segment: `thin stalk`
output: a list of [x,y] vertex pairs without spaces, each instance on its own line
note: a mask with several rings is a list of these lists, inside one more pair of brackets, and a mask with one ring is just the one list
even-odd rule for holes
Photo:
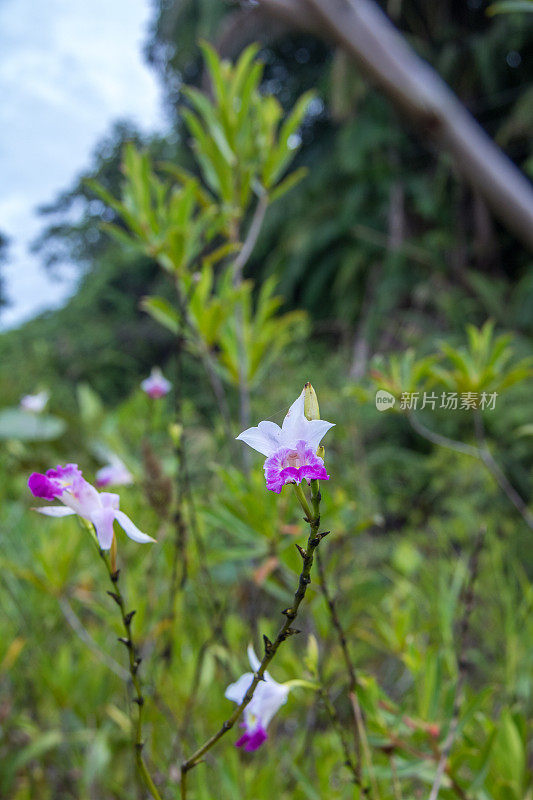
[[[250,399],[250,389],[248,379],[248,363],[246,342],[244,297],[236,309],[236,330],[239,355],[239,395],[240,423],[243,430],[250,427],[251,412]],[[263,190],[259,197],[246,237],[233,265],[233,284],[237,289],[242,285],[243,271],[253,251],[260,233],[269,201],[268,194]],[[244,469],[248,474],[250,467],[249,451],[245,447],[242,451],[242,456]],[[238,226],[232,226],[230,233],[230,239],[236,244],[239,238]]]
[[120,570],[114,570],[106,553],[98,545],[98,552],[106,567],[113,589],[107,592],[119,606],[125,637],[119,637],[119,641],[123,643],[127,648],[129,660],[129,672],[134,694],[132,701],[137,705],[136,719],[133,720],[134,726],[134,739],[133,743],[135,760],[138,773],[144,785],[152,796],[153,800],[162,800],[160,794],[155,785],[142,756],[142,752],[144,745],[142,738],[143,710],[145,701],[137,671],[142,660],[134,643],[131,631],[131,625],[135,610],[127,612],[125,602],[119,584],[119,578]]
[[59,596],[58,600],[61,610],[70,626],[83,642],[89,647],[99,660],[103,663],[122,680],[129,681],[129,672],[125,669],[109,655],[102,651],[96,642],[91,636],[78,617],[71,606],[66,597]]
[[[320,589],[327,606],[333,626],[337,634],[344,660],[349,681],[348,690],[350,694],[357,692],[357,677],[355,668],[349,652],[346,636],[338,615],[335,601],[329,590],[321,557],[319,552],[317,552],[317,567]],[[358,721],[354,713],[354,741],[356,757],[356,775],[358,784],[361,785],[361,745]]]
[[[185,450],[184,446],[183,405],[183,351],[185,344],[182,328],[183,324],[183,314],[180,314],[180,325],[176,338],[176,383],[174,395],[174,419],[180,433],[176,432],[177,440],[174,444],[174,453],[176,461],[175,497],[172,519],[174,527],[174,536],[172,560],[169,595],[168,614],[169,626],[166,645],[163,649],[163,657],[170,663],[172,659],[172,644],[176,611],[176,601],[178,590],[184,588],[188,576],[187,529],[183,515],[184,496],[185,492],[184,469]],[[178,580],[178,567],[181,563],[181,576]]]
[[533,515],[520,495],[519,495],[493,457],[487,445],[482,416],[477,409],[474,413],[474,419],[476,434],[479,446],[479,451],[480,457],[483,462],[509,500],[521,515],[528,526],[533,530]]
[[218,405],[218,410],[221,416],[228,441],[233,441],[234,437],[232,430],[231,419],[224,386],[216,368],[216,364],[210,351],[189,315],[187,305],[188,297],[184,297],[180,286],[177,279],[175,283],[178,309],[180,313],[181,323],[191,332],[194,343],[198,349],[198,353],[203,365]]
[[454,692],[452,716],[447,735],[441,750],[436,773],[428,800],[437,800],[444,774],[447,772],[449,756],[458,732],[460,711],[463,698],[463,689],[466,678],[467,664],[465,653],[474,601],[474,587],[478,572],[479,558],[483,544],[486,531],[483,527],[478,534],[468,565],[468,578],[463,594],[463,611],[459,624],[458,647],[458,675]]
[[354,783],[362,788],[363,795],[367,793],[361,786],[361,781],[357,763],[354,764],[348,743],[345,736],[343,728],[336,710],[325,687],[321,685],[319,691],[319,695],[323,703],[332,725],[337,735],[343,751],[344,757],[344,764],[351,772],[353,777],[352,779]]
[[479,458],[479,452],[477,448],[467,444],[447,437],[428,429],[414,414],[410,413],[407,416],[409,422],[414,430],[420,435],[432,443],[475,458]]
[[372,797],[376,800],[380,800],[380,794],[373,766],[370,749],[364,726],[362,714],[356,692],[351,692],[350,695],[354,716],[356,720],[358,736],[367,763],[370,782],[372,789]]
[[309,506],[300,487],[296,487],[296,494],[300,500],[300,494],[304,496],[306,511],[305,521],[308,522],[310,530],[305,550],[298,545],[298,549],[303,560],[303,564],[293,602],[290,607],[283,610],[286,619],[280,628],[273,643],[264,636],[265,654],[242,701],[237,707],[233,713],[211,737],[186,760],[181,764],[181,800],[186,800],[187,794],[187,773],[196,766],[202,760],[204,755],[234,726],[253,697],[256,688],[263,677],[266,670],[276,654],[279,647],[286,639],[297,632],[292,626],[311,580],[310,576],[313,563],[315,550],[326,533],[319,533],[320,519],[320,493],[318,481],[312,481],[312,506],[315,514],[307,513]]
[[476,432],[479,446],[475,447],[449,438],[430,430],[415,416],[410,413],[407,418],[414,430],[425,439],[435,444],[475,458],[481,461],[492,475],[498,485],[529,527],[533,530],[533,515],[524,501],[495,460],[487,446],[481,416],[476,413],[475,418]]

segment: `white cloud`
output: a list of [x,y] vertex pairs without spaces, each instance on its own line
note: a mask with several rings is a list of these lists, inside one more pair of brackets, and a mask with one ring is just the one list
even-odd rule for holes
[[95,144],[106,132],[115,118],[130,118],[146,131],[161,128],[163,123],[159,91],[155,76],[142,61],[142,46],[150,14],[151,0],[93,0],[89,3],[76,0],[47,0],[46,5],[29,0],[3,0],[0,6],[0,93],[3,104],[3,123],[0,129],[0,166],[3,177],[0,189],[0,230],[10,238],[9,263],[4,269],[13,306],[5,311],[0,321],[3,327],[14,325],[43,309],[62,302],[72,290],[72,276],[62,284],[47,276],[36,257],[28,253],[28,246],[42,225],[35,213],[36,207],[53,199],[57,192],[67,187],[84,167]]

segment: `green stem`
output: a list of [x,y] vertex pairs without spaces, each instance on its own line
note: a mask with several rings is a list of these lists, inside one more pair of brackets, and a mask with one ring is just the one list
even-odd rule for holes
[[361,780],[357,770],[357,766],[353,762],[349,747],[339,717],[335,708],[324,685],[321,683],[319,691],[319,695],[323,703],[332,725],[336,733],[342,748],[344,756],[344,764],[351,772],[353,776],[353,781],[356,785],[361,786]]
[[138,670],[141,660],[131,634],[131,624],[135,611],[127,612],[124,599],[119,584],[119,570],[113,571],[107,554],[98,546],[99,554],[106,567],[113,589],[108,593],[119,606],[124,630],[126,635],[118,639],[127,647],[129,659],[129,671],[134,693],[133,701],[137,706],[136,720],[134,721],[135,731],[133,746],[136,765],[139,775],[154,800],[162,800],[159,792],[156,787],[143,759],[142,752],[144,744],[142,740],[142,730],[144,699],[138,674]]
[[282,612],[286,618],[273,642],[264,636],[265,648],[265,654],[242,701],[237,707],[231,716],[227,719],[216,733],[212,736],[185,761],[181,765],[181,800],[186,800],[187,790],[187,773],[200,762],[205,754],[234,726],[253,697],[256,687],[263,678],[265,672],[268,666],[273,659],[280,645],[290,636],[297,632],[292,625],[297,616],[300,605],[306,593],[307,587],[311,581],[310,575],[313,563],[314,553],[325,533],[319,533],[320,519],[320,494],[318,481],[312,481],[312,506],[315,514],[312,513],[304,493],[300,486],[295,486],[295,491],[305,512],[310,528],[306,549],[298,548],[303,560],[303,564],[294,598],[293,604]]
[[[327,605],[332,623],[338,637],[349,680],[349,685],[348,689],[349,693],[357,694],[358,686],[356,671],[349,652],[348,645],[344,629],[341,623],[338,615],[335,601],[329,590],[326,580],[325,572],[319,552],[317,552],[317,566],[320,589]],[[355,771],[356,782],[361,786],[361,750],[357,719],[354,718],[354,735],[356,758],[356,773]]]
[[[305,494],[300,484],[293,484],[294,490],[297,498],[306,516],[306,521],[312,522],[313,517],[313,512],[312,512]],[[315,517],[318,515],[318,509],[316,509]],[[317,483],[315,480],[313,483]]]

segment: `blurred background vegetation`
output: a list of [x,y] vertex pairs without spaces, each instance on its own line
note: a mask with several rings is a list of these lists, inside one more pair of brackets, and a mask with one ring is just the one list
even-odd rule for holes
[[[291,170],[306,168],[306,176],[268,208],[260,235],[244,270],[256,303],[273,279],[284,303],[278,313],[306,312],[256,383],[250,380],[252,419],[281,419],[307,379],[316,386],[324,417],[338,424],[325,444],[330,482],[324,488],[324,516],[331,531],[323,554],[357,669],[371,757],[364,767],[372,798],[427,797],[452,714],[458,670],[467,673],[458,736],[440,796],[505,800],[531,798],[533,637],[531,576],[532,408],[533,275],[531,257],[491,216],[482,198],[471,191],[447,155],[429,146],[360,75],[344,54],[314,38],[273,27],[249,31],[238,24],[234,5],[216,0],[155,2],[146,55],[166,89],[168,132],[148,139],[121,121],[99,146],[84,176],[41,210],[48,227],[35,245],[48,270],[65,259],[80,265],[79,290],[65,306],[0,336],[1,444],[0,798],[129,798],[137,796],[129,752],[130,730],[118,622],[91,547],[73,522],[32,517],[26,484],[28,472],[73,460],[90,478],[112,452],[123,458],[137,482],[122,492],[122,507],[161,544],[149,550],[120,539],[119,552],[143,650],[147,700],[146,756],[166,797],[178,796],[179,762],[222,722],[230,705],[222,696],[227,684],[246,669],[246,643],[274,633],[276,616],[293,590],[299,565],[293,542],[302,529],[291,497],[267,495],[258,461],[248,477],[235,456],[199,355],[147,313],[146,297],[171,298],[173,290],[148,237],[141,247],[126,243],[131,229],[120,210],[101,197],[121,198],[133,170],[123,161],[126,143],[149,155],[150,170],[170,162],[203,179],[182,108],[195,106],[184,84],[207,92],[210,84],[198,42],[205,38],[233,62],[251,41],[260,40],[261,95],[274,96],[288,115],[304,92],[312,90],[302,123],[290,136]],[[530,69],[533,41],[533,14],[488,15],[484,1],[386,3],[389,14],[420,55],[430,62],[494,139],[529,176],[533,171],[533,90]],[[227,737],[190,779],[193,798],[346,798],[356,796],[320,693],[295,688],[261,754],[242,756]],[[322,596],[314,590],[299,620],[303,633],[285,645],[270,672],[279,680],[319,678],[349,733],[351,712],[339,648]],[[498,391],[497,406],[480,420],[468,411],[427,411],[416,416],[375,410],[374,391]],[[458,667],[456,629],[474,541],[481,528],[487,531],[481,550],[469,636]],[[173,487],[180,447],[187,451],[187,488],[182,537],[176,545]],[[226,379],[232,435],[239,434],[237,380],[231,381],[231,346],[216,345],[217,368]],[[138,387],[155,363],[174,383],[174,392],[154,409]],[[22,393],[50,390],[49,414],[36,420],[13,412]],[[489,453],[524,503],[517,510],[485,452]],[[317,636],[320,668],[310,662],[309,634]],[[168,609],[179,554],[179,586]],[[177,631],[169,659],[169,631]],[[452,447],[459,441],[478,455]]]

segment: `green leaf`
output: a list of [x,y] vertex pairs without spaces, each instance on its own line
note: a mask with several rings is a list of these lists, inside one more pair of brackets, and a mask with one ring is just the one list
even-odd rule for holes
[[492,745],[490,772],[496,784],[504,784],[506,788],[510,789],[508,796],[521,800],[526,766],[526,758],[525,747],[519,729],[513,716],[507,708],[502,713],[495,738]]
[[57,747],[63,742],[63,732],[54,730],[40,734],[27,745],[18,750],[14,756],[6,764],[6,769],[3,775],[1,786],[4,792],[8,792],[17,773],[21,769],[32,760],[42,758],[48,751]]
[[307,167],[301,167],[291,173],[279,183],[276,187],[270,194],[270,201],[273,202],[280,198],[293,188],[304,179],[308,172]]
[[58,417],[51,415],[36,414],[15,408],[7,408],[0,412],[0,439],[6,440],[11,439],[17,439],[23,441],[47,441],[59,438],[65,432],[66,424],[64,420]]
[[171,305],[168,301],[163,298],[154,296],[146,296],[141,301],[141,308],[149,314],[154,319],[173,333],[178,334],[180,330],[180,322],[181,318],[178,312]]
[[533,0],[501,0],[501,2],[497,2],[488,7],[486,13],[490,16],[506,13],[518,13],[522,12],[531,13],[533,12]]
[[82,383],[77,388],[77,395],[81,418],[84,424],[88,426],[93,426],[104,416],[105,412],[104,406],[101,399],[93,389],[87,383]]

